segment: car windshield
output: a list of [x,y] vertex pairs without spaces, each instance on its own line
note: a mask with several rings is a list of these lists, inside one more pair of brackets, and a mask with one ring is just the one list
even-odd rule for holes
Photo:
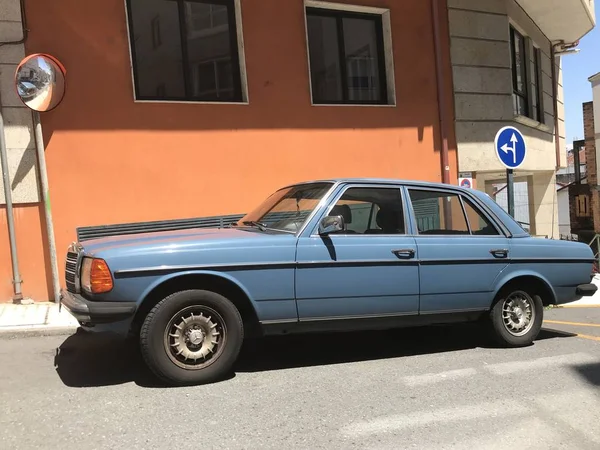
[[295,233],[301,229],[303,225],[322,199],[332,187],[332,183],[311,183],[309,184],[297,185],[281,189],[276,192],[269,197],[259,206],[253,211],[242,218],[237,224],[239,226],[253,226],[258,228],[275,230]]

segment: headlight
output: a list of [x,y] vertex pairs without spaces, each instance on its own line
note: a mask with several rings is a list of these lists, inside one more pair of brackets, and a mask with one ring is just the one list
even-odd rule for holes
[[109,292],[113,287],[113,282],[110,270],[107,264],[103,259],[87,257],[83,259],[81,273],[81,286],[87,293],[97,294]]

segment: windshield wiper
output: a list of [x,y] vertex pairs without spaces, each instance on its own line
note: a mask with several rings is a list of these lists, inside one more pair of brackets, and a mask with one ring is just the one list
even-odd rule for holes
[[258,228],[262,231],[266,231],[267,229],[267,225],[256,221],[245,221],[241,223],[245,224],[243,225],[248,225],[253,226]]

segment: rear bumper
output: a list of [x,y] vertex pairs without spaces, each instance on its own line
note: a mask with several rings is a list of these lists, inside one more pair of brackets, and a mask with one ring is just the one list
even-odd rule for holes
[[61,305],[65,307],[80,323],[93,324],[103,324],[116,322],[127,319],[133,316],[137,308],[136,302],[96,302],[87,300],[83,296],[72,293],[62,289],[61,294]]
[[598,288],[595,284],[594,284],[588,283],[590,284],[582,284],[577,286],[576,291],[576,295],[582,297],[588,297],[593,296],[596,292]]

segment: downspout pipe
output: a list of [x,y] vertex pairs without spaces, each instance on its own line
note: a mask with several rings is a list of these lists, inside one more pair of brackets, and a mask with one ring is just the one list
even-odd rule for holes
[[439,129],[439,135],[441,146],[440,153],[442,182],[446,184],[450,184],[449,151],[448,147],[446,106],[444,88],[443,67],[440,18],[439,0],[432,0],[432,17],[434,40],[434,48],[436,67],[437,95],[438,99]]
[[[22,288],[22,281],[20,273],[17,250],[14,220],[14,212],[12,200],[12,191],[9,172],[4,123],[2,112],[2,106],[0,102],[0,159],[5,197],[7,221],[9,237],[9,242],[11,257],[13,293],[13,303],[20,305],[23,299]],[[20,0],[20,4],[22,31],[22,37],[20,40],[0,42],[0,47],[7,45],[16,45],[25,43],[28,37],[28,32],[24,0]]]
[[22,291],[22,282],[20,274],[17,250],[14,220],[14,213],[12,199],[12,192],[9,174],[4,122],[1,104],[0,106],[0,158],[6,206],[6,211],[9,237],[13,282],[14,295],[13,296],[13,303],[20,304],[23,298]]
[[558,90],[557,83],[558,83],[556,67],[556,45],[552,45],[551,50],[551,57],[552,69],[551,67],[552,85],[553,106],[554,114],[554,129],[555,151],[555,166],[557,172],[560,168],[560,136],[559,129],[558,106]]

